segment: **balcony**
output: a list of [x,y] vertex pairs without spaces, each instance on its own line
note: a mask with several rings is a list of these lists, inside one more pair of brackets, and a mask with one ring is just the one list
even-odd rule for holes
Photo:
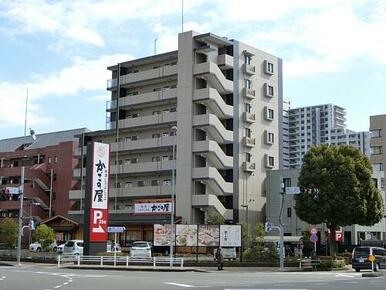
[[243,72],[248,75],[254,75],[256,72],[255,66],[250,65],[248,64],[244,64],[243,67]]
[[155,80],[162,78],[169,77],[177,74],[177,65],[166,65],[161,67],[144,71],[142,71],[134,73],[130,73],[122,76],[120,76],[120,82],[121,86],[124,86],[136,83]]
[[255,90],[246,88],[243,88],[243,96],[248,99],[255,99],[256,97]]
[[207,82],[221,94],[228,94],[233,92],[233,81],[226,79],[226,78],[220,69],[217,64],[210,62],[203,62],[205,63],[195,64],[194,69],[194,75],[204,78]]
[[233,106],[226,104],[225,102],[216,89],[210,88],[205,88],[201,89],[198,89],[194,91],[194,93],[193,100],[202,104],[203,104],[208,107],[211,111],[212,112],[221,119],[231,118],[233,115]]
[[256,115],[251,113],[245,112],[243,114],[243,118],[244,122],[251,123],[255,123],[256,121]]
[[107,80],[107,90],[111,90],[109,91],[116,89],[117,85],[117,79],[111,79]]
[[233,210],[231,209],[226,209],[223,205],[215,195],[207,194],[203,195],[193,195],[192,198],[192,205],[193,207],[206,208],[206,207],[215,209],[217,212],[227,220],[232,220],[233,218]]
[[119,100],[119,104],[120,108],[124,108],[136,106],[137,107],[141,106],[145,106],[151,103],[156,103],[165,102],[172,99],[176,99],[177,97],[177,89],[164,89],[162,90],[153,92],[143,93],[141,94],[122,97]]
[[247,162],[243,162],[243,169],[245,172],[249,172],[251,173],[255,171],[256,171],[256,164],[254,163]]
[[196,127],[201,127],[201,128],[209,133],[211,137],[213,137],[217,142],[221,144],[228,143],[232,143],[233,141],[233,131],[227,130],[221,122],[216,115],[207,113],[208,114],[196,115],[193,118],[193,126]]
[[[167,124],[174,123],[177,121],[177,116],[175,112],[169,113],[171,112],[162,112],[161,114],[155,115],[151,115],[133,118],[130,118],[119,120],[119,128],[132,128],[147,127]],[[115,129],[116,123],[117,122],[112,122],[110,123],[111,129]]]
[[193,168],[193,179],[198,180],[206,184],[210,192],[217,195],[229,195],[233,194],[233,182],[226,182],[222,176],[216,168],[212,167],[200,167],[198,168]]
[[162,136],[164,137],[143,139],[128,141],[124,141],[117,143],[111,143],[111,152],[115,152],[118,150],[120,151],[118,152],[127,151],[141,150],[157,148],[170,147],[173,145],[173,136]]
[[152,173],[166,171],[171,171],[174,163],[172,159],[167,161],[153,162],[143,162],[131,164],[115,165],[111,165],[110,168],[110,174],[112,175],[117,173],[120,174],[146,173]]
[[117,101],[115,100],[110,100],[112,101],[107,101],[106,104],[106,111],[108,111],[115,110],[117,107]]
[[219,169],[233,168],[233,157],[229,156],[227,156],[218,144],[217,142],[213,141],[206,140],[204,141],[194,141],[193,146],[193,152],[195,153],[199,153],[209,160],[211,164],[215,167]]
[[[172,190],[171,185],[161,185],[159,186],[151,186],[123,188],[110,188],[109,194],[110,198],[117,197],[138,197],[161,196],[167,196],[171,195]],[[71,190],[69,193],[69,200],[79,200],[80,198],[84,198],[84,190],[81,195],[81,190]]]
[[232,56],[225,54],[221,54],[223,55],[218,55],[217,59],[217,63],[220,69],[223,70],[229,69],[233,68],[233,58]]
[[251,148],[256,146],[256,140],[255,138],[245,137],[243,139],[243,143],[245,147],[251,147]]
[[[44,190],[49,190],[50,180],[49,176],[47,176],[47,175],[43,170],[46,165],[46,163],[41,163],[43,164],[36,164],[32,166],[26,166],[25,169],[25,179],[28,180],[33,180]],[[9,168],[0,168],[0,176],[20,176],[21,174],[21,167],[13,167]]]

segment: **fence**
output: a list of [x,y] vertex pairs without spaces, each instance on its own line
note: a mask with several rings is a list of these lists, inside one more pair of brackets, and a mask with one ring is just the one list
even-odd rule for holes
[[116,267],[118,266],[127,268],[134,265],[141,266],[152,266],[154,269],[160,266],[170,266],[168,267],[178,266],[182,269],[184,266],[184,258],[166,258],[162,257],[144,258],[132,258],[128,256],[116,256],[118,257],[110,256],[71,256],[61,255],[57,257],[57,264],[60,269],[65,264],[74,264],[78,266],[85,265],[98,265],[102,267],[105,266],[112,266]]

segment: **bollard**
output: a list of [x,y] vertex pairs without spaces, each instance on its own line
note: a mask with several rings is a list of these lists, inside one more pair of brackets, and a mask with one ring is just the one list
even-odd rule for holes
[[77,255],[77,263],[79,267],[80,265],[80,255]]
[[129,258],[129,256],[126,256],[126,268],[128,268]]
[[153,257],[153,268],[156,268],[156,259],[157,258]]
[[61,257],[59,254],[58,259],[58,268],[60,268]]
[[184,262],[183,258],[181,258],[181,270],[183,268]]
[[103,256],[101,256],[100,266],[103,266]]

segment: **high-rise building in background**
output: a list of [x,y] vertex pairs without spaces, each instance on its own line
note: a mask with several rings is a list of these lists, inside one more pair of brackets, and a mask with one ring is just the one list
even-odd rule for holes
[[386,163],[386,114],[383,115],[378,115],[370,116],[370,130],[371,138],[370,143],[371,153],[370,160],[373,165],[374,169],[383,173],[384,178],[382,182],[383,188],[385,184],[384,181],[386,177],[384,167]]
[[[171,220],[168,209],[138,212],[139,205],[144,203],[160,206],[170,201],[172,190],[172,171],[174,164],[172,149],[174,140],[176,144],[176,222],[189,223],[205,223],[210,215],[219,215],[232,223],[243,221],[255,222],[264,220],[263,207],[265,203],[264,179],[267,171],[279,168],[279,129],[282,113],[282,60],[246,44],[209,33],[199,34],[191,31],[178,34],[178,50],[120,63],[107,68],[112,72],[112,79],[108,81],[108,89],[112,95],[107,107],[108,118],[107,130],[85,134],[84,145],[89,141],[100,141],[111,144],[110,193],[110,224],[124,225],[128,230],[121,239],[123,244],[130,240],[151,240],[154,223],[166,223]],[[69,195],[81,206],[72,215],[82,215],[82,194],[80,186]],[[73,172],[83,183],[84,171],[79,168]],[[177,135],[173,130],[172,126],[177,126]]]
[[290,164],[289,157],[289,118],[290,102],[288,101],[284,101],[283,99],[282,107],[282,111],[280,131],[280,142],[279,147],[280,165],[279,163],[280,169],[288,169]]
[[[370,157],[369,142],[369,132],[357,132],[346,129],[346,113],[344,108],[330,104],[289,109],[289,153],[289,168],[300,168],[302,164],[302,160],[306,152],[312,147],[324,144],[333,145],[352,145],[358,148],[363,153]],[[284,145],[282,150],[285,150]]]

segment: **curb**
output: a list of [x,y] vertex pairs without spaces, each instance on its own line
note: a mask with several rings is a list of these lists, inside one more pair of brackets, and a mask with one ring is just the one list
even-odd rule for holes
[[121,267],[91,266],[66,266],[61,268],[83,270],[105,270],[126,271],[137,271],[158,272],[195,272],[208,273],[211,271],[203,270],[205,269],[192,268],[185,268],[181,269],[177,268],[138,268],[131,268]]
[[363,273],[362,276],[363,277],[382,277],[383,275],[383,273],[375,272],[371,272],[367,273]]

